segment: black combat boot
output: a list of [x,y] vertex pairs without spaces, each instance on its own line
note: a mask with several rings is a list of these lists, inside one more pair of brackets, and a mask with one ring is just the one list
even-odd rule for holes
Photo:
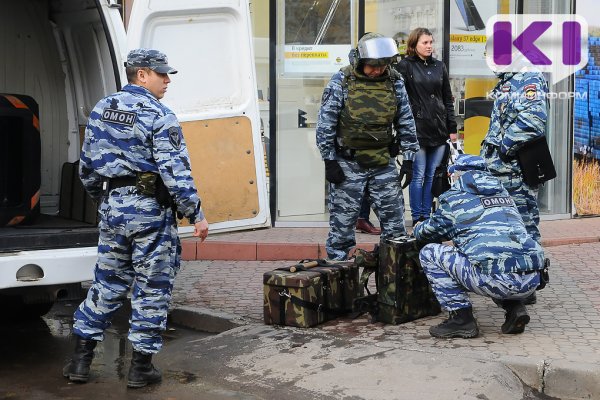
[[476,321],[472,313],[472,307],[468,307],[449,312],[449,318],[438,325],[432,327],[428,330],[432,336],[439,338],[473,338],[478,336],[479,332]]
[[134,350],[132,356],[131,365],[129,370],[127,386],[131,388],[138,388],[143,387],[149,384],[160,382],[162,378],[161,373],[151,362],[152,354],[145,354]]
[[518,334],[523,332],[527,323],[529,324],[530,318],[524,305],[521,300],[502,300],[502,307],[506,311],[505,316],[505,321],[501,328],[502,333],[507,334]]
[[74,353],[70,361],[63,369],[63,376],[69,379],[70,381],[84,383],[88,381],[91,362],[94,356],[94,349],[98,342],[94,340],[87,340],[75,335],[77,339]]
[[537,299],[536,292],[533,292],[533,293],[524,299],[523,298],[522,304],[527,305],[532,305],[537,303]]

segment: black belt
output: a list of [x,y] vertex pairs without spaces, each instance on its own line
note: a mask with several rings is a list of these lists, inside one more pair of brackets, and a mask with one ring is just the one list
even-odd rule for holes
[[136,186],[137,182],[137,178],[134,176],[120,176],[122,177],[107,178],[103,178],[103,190],[107,191],[118,188],[132,186]]

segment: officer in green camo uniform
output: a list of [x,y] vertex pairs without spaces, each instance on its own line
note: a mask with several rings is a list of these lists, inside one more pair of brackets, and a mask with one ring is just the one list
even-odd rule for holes
[[136,388],[161,381],[161,373],[150,361],[162,346],[161,332],[166,328],[167,315],[174,279],[179,268],[181,248],[178,236],[175,209],[186,217],[194,226],[194,235],[204,240],[208,233],[208,226],[191,173],[189,156],[180,126],[174,113],[158,101],[164,96],[170,81],[169,75],[178,72],[168,65],[166,56],[157,50],[137,49],[129,52],[125,66],[129,83],[119,92],[101,99],[90,114],[80,158],[80,178],[87,192],[100,203],[98,258],[94,273],[94,280],[87,297],[74,314],[73,333],[77,340],[74,354],[63,370],[63,375],[73,382],[87,382],[96,344],[102,340],[114,314],[127,301],[127,294],[131,293],[131,314],[128,338],[132,345],[133,351],[127,386]]
[[[379,218],[382,229],[381,238],[389,238],[405,234],[403,188],[410,184],[414,154],[419,150],[413,117],[402,78],[389,66],[397,57],[397,47],[394,40],[375,33],[368,33],[360,39],[348,66],[334,74],[323,93],[316,131],[316,142],[325,163],[325,175],[330,184],[329,191],[330,232],[326,243],[327,256],[333,260],[345,260],[355,245],[355,228],[365,187],[368,183],[370,200]],[[399,174],[395,164],[395,158],[402,149],[403,161]]]
[[547,106],[546,95],[548,88],[546,81],[542,74],[538,72],[506,72],[499,74],[499,81],[493,90],[494,104],[489,129],[483,143],[480,155],[484,158],[491,173],[499,179],[513,198],[526,226],[528,232],[534,240],[541,242],[541,237],[538,226],[540,220],[537,200],[538,192],[538,186],[530,186],[524,182],[521,168],[516,158],[517,151],[526,143],[545,135],[547,118]]
[[[541,272],[544,268],[544,252],[540,245],[528,234],[514,201],[498,179],[490,174],[483,159],[478,156],[463,154],[448,169],[456,180],[449,190],[439,196],[439,207],[431,217],[415,226],[414,235],[418,242],[427,243],[421,250],[419,256],[423,269],[442,308],[449,312],[449,318],[440,324],[430,328],[430,335],[441,338],[472,338],[478,336],[479,330],[472,312],[472,306],[467,292],[473,292],[491,298],[506,311],[505,321],[501,328],[504,334],[521,334],[530,318],[521,300],[535,292],[541,281]],[[439,243],[452,239],[454,246]]]

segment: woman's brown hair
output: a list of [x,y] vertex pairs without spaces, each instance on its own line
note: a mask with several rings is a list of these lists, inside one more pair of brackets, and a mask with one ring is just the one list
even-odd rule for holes
[[416,46],[421,36],[424,35],[433,36],[430,30],[426,28],[416,28],[411,31],[407,40],[407,55],[411,56],[416,55]]

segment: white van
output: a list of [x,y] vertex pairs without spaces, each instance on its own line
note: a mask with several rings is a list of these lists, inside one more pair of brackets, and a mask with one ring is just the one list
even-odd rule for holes
[[[75,174],[83,133],[89,113],[98,100],[126,85],[124,62],[129,49],[140,47],[156,48],[166,53],[170,64],[178,68],[163,102],[177,114],[190,152],[193,173],[212,232],[269,226],[267,187],[260,127],[248,2],[229,0],[135,0],[126,35],[118,3],[112,0],[21,0],[4,2],[0,20],[0,174],[0,278],[0,305],[30,315],[44,315],[57,298],[70,296],[81,287],[80,282],[92,279],[96,255],[97,233],[95,207],[81,190],[80,183]],[[179,230],[184,236],[193,229],[183,223]]]

